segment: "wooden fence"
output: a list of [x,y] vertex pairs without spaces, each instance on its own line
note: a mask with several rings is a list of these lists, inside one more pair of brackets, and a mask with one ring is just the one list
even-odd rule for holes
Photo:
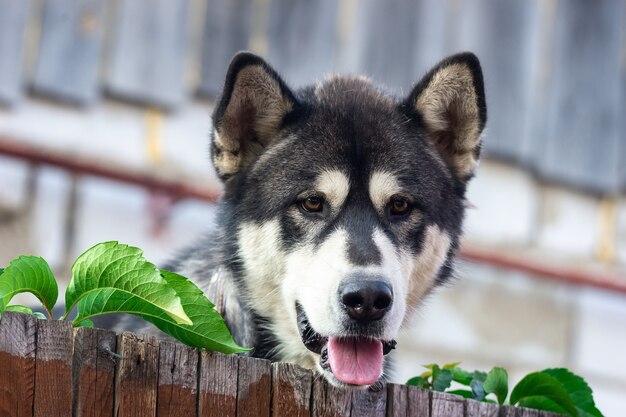
[[392,384],[377,392],[345,390],[334,388],[310,371],[291,364],[199,351],[182,344],[157,340],[150,336],[128,333],[117,335],[107,330],[83,328],[73,329],[68,322],[39,320],[29,315],[6,312],[0,320],[0,417],[47,416],[101,417],[106,416],[158,417],[229,416],[336,416],[493,417],[548,417],[554,414],[465,400],[457,396],[426,391],[414,387]]

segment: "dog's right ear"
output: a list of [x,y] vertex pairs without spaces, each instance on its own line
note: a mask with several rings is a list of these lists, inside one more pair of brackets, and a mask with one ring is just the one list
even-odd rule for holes
[[295,97],[280,77],[262,58],[247,52],[240,52],[232,59],[227,72],[223,94],[213,114],[212,160],[220,179],[225,180],[237,173],[262,153],[264,148],[272,142],[280,129],[284,118],[296,105]]

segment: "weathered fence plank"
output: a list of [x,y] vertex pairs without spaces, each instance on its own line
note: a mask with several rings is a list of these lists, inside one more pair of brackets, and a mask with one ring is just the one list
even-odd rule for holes
[[4,312],[0,321],[0,415],[14,417],[25,417],[33,415],[33,408],[35,385],[35,366],[37,321],[33,316],[9,312]]
[[22,76],[23,46],[26,28],[26,23],[31,4],[31,0],[23,0],[19,1],[11,0],[0,0],[0,102],[10,104],[17,100],[22,91]]
[[41,417],[57,416],[62,417],[71,415],[72,409],[72,368],[73,346],[73,330],[71,322],[52,320],[42,320],[38,322],[35,378],[34,417]]
[[177,343],[162,341],[159,346],[157,405],[157,417],[193,417],[197,415],[198,353],[196,349]]
[[408,417],[408,397],[407,386],[395,384],[388,384],[387,389],[387,417]]
[[273,363],[272,368],[272,416],[276,417],[283,416],[308,417],[311,415],[310,402],[312,387],[313,376],[311,370],[306,370],[295,365],[287,363]]
[[264,417],[270,416],[271,391],[271,365],[269,361],[255,359],[247,357],[240,357],[238,367],[237,402],[237,416]]
[[591,2],[580,0],[558,2],[555,15],[559,17],[554,24],[555,37],[553,48],[554,52],[546,112],[546,136],[535,148],[541,174],[548,178],[597,192],[615,192],[618,187],[617,167],[625,162],[619,160],[619,144],[624,132],[620,132],[623,115],[620,104],[621,96],[620,86],[623,55],[622,36],[622,19],[625,2],[618,0]]
[[108,90],[112,95],[135,102],[168,108],[178,105],[184,97],[183,73],[186,60],[186,37],[188,0],[175,1],[165,0],[123,0],[117,2],[115,34],[111,51],[111,58],[108,83]]
[[397,93],[402,91],[407,92],[416,81],[418,76],[415,72],[413,63],[415,59],[414,55],[420,52],[415,50],[415,34],[419,13],[419,3],[412,0],[391,0],[383,2],[370,1],[359,3],[355,25],[355,34],[348,48],[356,48],[359,72],[365,72],[375,80],[384,84]]
[[335,52],[338,2],[334,0],[321,0],[305,2],[297,2],[290,0],[272,0],[271,5],[268,32],[268,59],[281,73],[289,84],[295,87],[301,87],[315,82],[334,69]]
[[41,31],[39,54],[33,86],[37,92],[71,102],[86,104],[93,102],[99,95],[98,75],[102,49],[105,20],[105,0],[46,0]]
[[503,0],[495,2],[488,0],[476,0],[471,2],[463,2],[461,6],[461,17],[458,50],[471,50],[480,57],[483,70],[488,103],[488,134],[484,149],[491,155],[520,162],[527,162],[529,149],[529,132],[532,103],[532,86],[538,48],[540,44],[537,40],[537,30],[539,23],[539,0],[518,1],[514,0]]
[[382,417],[386,415],[386,411],[387,391],[385,386],[380,391],[362,390],[354,391],[352,397],[352,402],[351,417]]
[[232,417],[279,416],[300,417],[534,417],[560,417],[555,413],[479,402],[450,394],[428,391],[416,387],[394,384],[381,384],[378,390],[353,390],[334,387],[314,372],[288,363],[271,363],[267,360],[201,351],[175,342],[160,341],[151,336],[123,333],[117,337],[111,331],[83,328],[74,330],[69,322],[38,320],[27,314],[5,312],[0,321],[0,416],[15,417],[30,416],[119,417],[127,416],[172,417]]
[[74,417],[111,417],[113,413],[113,402],[116,359],[115,354],[117,338],[114,332],[99,329],[79,328],[76,332],[74,344],[73,369],[73,407]]
[[200,357],[200,366],[198,404],[198,411],[200,416],[205,417],[236,417],[237,405],[237,394],[238,364],[237,357],[202,351]]
[[199,88],[199,94],[206,97],[214,98],[220,94],[222,90],[228,64],[235,53],[239,51],[249,49],[249,44],[251,33],[252,0],[209,0],[207,5],[202,48],[201,82]]
[[463,397],[437,392],[431,392],[431,417],[464,417],[464,403],[465,401]]
[[429,391],[410,386],[394,384],[388,384],[387,401],[387,417],[430,417],[430,410]]
[[118,365],[115,382],[115,417],[129,416],[136,417],[154,417],[156,409],[158,374],[158,343],[154,337],[125,332],[118,336],[118,352],[122,357]]
[[499,407],[495,404],[486,403],[473,400],[466,400],[466,413],[465,417],[499,417]]
[[351,409],[352,391],[336,388],[329,384],[324,378],[316,377],[313,384],[313,392],[312,417],[349,417]]

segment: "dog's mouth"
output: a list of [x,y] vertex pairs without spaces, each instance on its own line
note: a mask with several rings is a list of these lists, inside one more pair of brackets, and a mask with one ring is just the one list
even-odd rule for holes
[[309,350],[320,355],[320,367],[324,370],[332,373],[339,382],[351,385],[371,385],[380,379],[383,369],[383,357],[396,347],[396,340],[387,341],[359,335],[333,336],[322,336],[313,329],[303,309],[300,304],[296,304],[298,327],[303,344]]

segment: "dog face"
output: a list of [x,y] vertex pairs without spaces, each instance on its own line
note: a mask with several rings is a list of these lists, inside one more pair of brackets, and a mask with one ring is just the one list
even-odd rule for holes
[[233,59],[227,75],[224,93],[213,115],[212,156],[216,171],[225,184],[226,232],[233,235],[233,263],[246,303],[265,320],[278,341],[278,358],[320,370],[333,385],[368,386],[382,378],[384,357],[395,345],[395,339],[407,317],[434,286],[448,279],[461,231],[466,185],[477,164],[480,151],[480,134],[487,120],[480,64],[472,54],[458,54],[437,65],[403,101],[390,97],[363,78],[332,77],[315,86],[292,92],[275,72],[261,58],[243,52]]

